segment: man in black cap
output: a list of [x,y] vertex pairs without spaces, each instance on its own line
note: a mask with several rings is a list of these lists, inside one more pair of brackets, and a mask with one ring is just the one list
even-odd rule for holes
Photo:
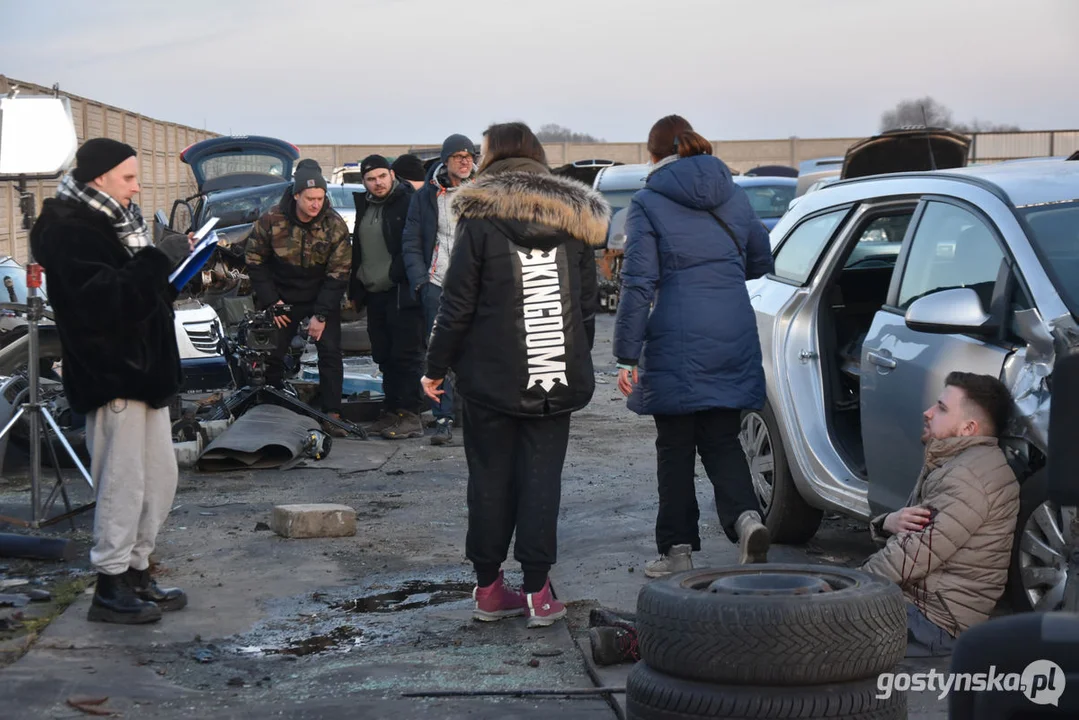
[[361,175],[367,192],[354,192],[356,219],[353,234],[349,296],[357,310],[366,304],[368,333],[371,341],[372,355],[383,376],[384,406],[383,414],[368,430],[387,439],[397,439],[423,436],[420,414],[423,410],[420,381],[422,374],[424,339],[424,320],[421,306],[410,292],[401,251],[401,239],[413,190],[412,186],[399,180],[385,157],[371,154],[361,162]]
[[[456,227],[456,219],[450,211],[450,201],[454,192],[463,184],[471,181],[475,175],[476,147],[468,137],[455,133],[446,138],[441,149],[441,164],[434,172],[430,180],[413,196],[403,236],[403,249],[408,280],[411,288],[424,307],[427,336],[431,333],[441,298],[442,284],[452,251]],[[454,410],[452,381],[443,384],[444,393],[439,402],[431,401],[436,422],[436,431],[430,442],[434,445],[442,445],[451,441]]]
[[419,157],[413,154],[403,154],[395,159],[391,166],[391,169],[399,181],[406,181],[412,186],[414,190],[418,190],[426,183],[426,171],[423,163]]
[[178,481],[168,405],[181,386],[181,367],[174,326],[173,300],[177,296],[168,279],[175,263],[151,243],[141,212],[132,199],[139,191],[137,154],[131,146],[104,137],[89,140],[76,152],[77,167],[61,180],[55,197],[45,200],[30,237],[31,250],[49,278],[49,295],[62,345],[62,381],[71,410],[86,415],[86,435],[96,496],[91,563],[97,572],[97,582],[88,617],[92,621],[132,624],[158,621],[163,610],[178,610],[186,605],[186,596],[180,589],[160,589],[151,577],[148,564],[160,529],[168,516]]
[[[301,321],[309,317],[308,335],[317,345],[321,410],[339,420],[343,393],[343,357],[341,347],[341,303],[348,285],[351,253],[347,223],[327,202],[325,179],[317,162],[306,158],[298,163],[294,172],[292,186],[286,190],[280,201],[255,222],[246,247],[246,263],[257,307],[264,309],[274,304],[291,306],[291,312],[274,318],[279,330],[277,348],[267,360],[266,379],[268,384],[281,388],[284,380],[284,358]],[[347,437],[347,430],[323,422],[323,429],[335,437]]]

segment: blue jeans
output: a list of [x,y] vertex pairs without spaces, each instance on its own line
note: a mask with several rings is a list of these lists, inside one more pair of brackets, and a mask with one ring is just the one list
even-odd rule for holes
[[[440,286],[429,282],[422,286],[420,291],[425,317],[427,332],[426,336],[429,340],[439,308],[442,291]],[[434,417],[438,419],[448,419],[452,421],[454,417],[454,402],[453,379],[452,373],[447,375],[441,387],[444,391],[440,402],[430,401]]]
[[944,630],[933,623],[915,606],[908,601],[906,605],[907,614],[908,642],[905,658],[919,657],[942,657],[951,655],[957,640]]

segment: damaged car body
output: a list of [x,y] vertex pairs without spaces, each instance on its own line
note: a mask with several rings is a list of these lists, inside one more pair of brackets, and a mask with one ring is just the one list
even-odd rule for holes
[[160,216],[156,222],[174,232],[186,234],[199,228],[212,216],[220,219],[214,229],[218,238],[217,250],[202,272],[186,288],[187,294],[198,297],[220,314],[228,326],[236,325],[245,307],[225,300],[250,294],[249,282],[245,270],[246,241],[255,221],[279,201],[291,183],[294,166],[299,157],[299,148],[277,138],[258,136],[227,136],[203,140],[183,149],[180,159],[190,167],[198,189],[194,196],[175,202],[166,223]]
[[[953,169],[924,172],[890,172],[837,182],[825,192],[806,194],[771,233],[776,272],[748,284],[757,317],[769,390],[765,408],[744,413],[742,441],[774,541],[799,544],[813,537],[826,510],[863,520],[904,506],[923,462],[922,412],[934,402],[949,372],[959,370],[997,376],[1012,390],[1016,411],[1000,442],[1023,487],[1007,595],[1014,610],[1054,610],[1062,604],[1067,576],[1071,517],[1047,499],[1048,424],[1054,359],[1076,352],[1079,337],[1079,165],[1036,162],[963,167],[956,152]],[[926,152],[919,162],[933,162]]]

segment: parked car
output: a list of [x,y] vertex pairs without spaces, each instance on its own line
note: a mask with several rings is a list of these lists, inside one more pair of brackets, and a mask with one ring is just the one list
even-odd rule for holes
[[357,183],[362,184],[362,175],[360,171],[361,162],[352,162],[336,168],[332,172],[328,182],[335,184],[352,184]]
[[768,402],[762,410],[743,413],[742,440],[767,523],[777,543],[803,543],[814,535],[826,510],[863,520],[904,506],[923,462],[922,412],[934,402],[949,371],[960,370],[998,376],[1012,391],[1018,411],[1002,444],[1022,483],[1022,507],[1017,527],[1008,593],[1014,609],[1054,610],[1061,602],[1066,578],[1067,558],[1060,509],[1048,501],[1045,471],[1052,360],[1075,345],[1079,336],[1079,164],[1033,162],[964,167],[943,171],[884,174],[836,182],[825,191],[807,194],[771,232],[776,271],[747,285],[757,317],[768,384]]
[[[600,279],[600,306],[614,312],[618,303],[621,266],[626,240],[625,227],[629,204],[633,196],[645,186],[651,163],[602,167],[594,179],[593,188],[601,193],[613,208],[606,246],[596,252],[597,266]],[[734,182],[744,188],[754,210],[767,229],[771,230],[786,211],[795,194],[798,179],[776,175],[747,175],[733,175]]]
[[795,195],[797,184],[797,178],[778,176],[764,176],[743,175],[734,177],[734,182],[744,189],[754,211],[768,230],[771,231],[786,212]]
[[233,308],[239,305],[226,300],[249,294],[250,290],[246,275],[244,256],[247,238],[256,219],[278,202],[291,182],[294,166],[300,152],[294,145],[275,138],[259,136],[228,136],[208,139],[194,144],[181,151],[181,160],[191,167],[197,189],[195,196],[175,201],[167,222],[168,229],[183,233],[198,229],[212,216],[220,218],[215,230],[219,238],[218,249],[206,267],[206,272],[193,279],[186,289],[188,295],[199,297],[215,309],[230,326],[238,322]]
[[327,192],[332,207],[346,221],[350,234],[354,231],[356,210],[354,193],[358,192],[365,193],[367,188],[361,183],[333,183],[327,185]]

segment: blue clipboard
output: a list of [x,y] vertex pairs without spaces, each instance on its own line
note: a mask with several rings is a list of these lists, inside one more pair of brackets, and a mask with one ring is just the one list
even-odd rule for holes
[[193,277],[200,272],[211,256],[218,243],[218,237],[212,229],[220,219],[214,216],[198,230],[195,236],[197,243],[191,253],[169,276],[170,283],[179,293]]

